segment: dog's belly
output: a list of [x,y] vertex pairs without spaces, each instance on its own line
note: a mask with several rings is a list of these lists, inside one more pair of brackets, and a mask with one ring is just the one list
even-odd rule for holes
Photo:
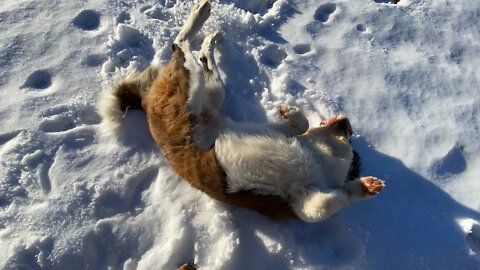
[[262,194],[275,195],[286,198],[298,189],[314,183],[314,177],[318,178],[319,166],[315,161],[310,151],[302,146],[296,138],[288,138],[283,135],[271,130],[265,130],[259,133],[240,132],[231,130],[222,133],[217,140],[215,144],[215,150],[217,158],[227,175],[226,183],[227,181],[228,192],[235,192],[243,190],[252,190],[257,193]]

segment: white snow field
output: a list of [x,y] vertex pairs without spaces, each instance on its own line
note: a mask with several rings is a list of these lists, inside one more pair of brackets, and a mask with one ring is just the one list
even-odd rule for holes
[[217,55],[227,90],[223,112],[238,121],[278,121],[275,105],[288,102],[304,109],[313,126],[326,117],[341,113],[350,117],[355,134],[352,142],[362,157],[362,175],[373,175],[385,180],[388,186],[377,198],[352,205],[326,221],[314,225],[294,220],[272,221],[254,212],[217,202],[191,187],[175,175],[150,137],[144,113],[131,110],[126,114],[124,127],[118,140],[99,135],[100,119],[95,108],[99,96],[119,76],[145,68],[149,63],[164,64],[169,58],[171,45],[194,1],[158,0],[96,0],[74,1],[34,0],[2,0],[0,6],[0,269],[174,269],[182,263],[191,262],[203,269],[480,269],[480,71],[480,1],[460,0],[402,0],[396,5],[384,0],[232,0],[212,1],[212,15],[204,29],[205,33],[218,30],[224,33],[223,43]]

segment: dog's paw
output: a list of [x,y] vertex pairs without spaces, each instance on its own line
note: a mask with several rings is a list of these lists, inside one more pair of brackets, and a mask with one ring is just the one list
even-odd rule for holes
[[213,32],[207,35],[206,35],[202,44],[200,55],[205,56],[207,56],[213,52],[213,50],[214,46],[219,44],[221,41],[223,36],[221,32]]
[[300,110],[298,107],[292,106],[285,104],[281,104],[277,106],[277,110],[281,117],[285,119],[289,119],[291,115],[292,115],[299,112]]
[[183,26],[182,29],[173,43],[179,44],[187,40],[191,40],[200,30],[203,25],[209,17],[211,12],[211,6],[209,0],[202,0],[193,6],[190,14]]
[[375,177],[370,176],[368,177],[363,177],[360,179],[360,183],[362,187],[362,190],[367,194],[371,196],[376,195],[385,187],[385,182]]
[[189,263],[186,263],[182,265],[177,269],[180,270],[196,270],[197,268],[193,265]]
[[192,7],[191,13],[190,17],[195,18],[200,21],[202,21],[202,24],[207,20],[210,15],[211,9],[211,5],[209,0],[202,0],[200,1]]
[[309,127],[309,123],[307,119],[303,113],[298,107],[285,104],[281,104],[277,106],[277,108],[278,112],[282,118],[287,119],[291,127],[292,127],[296,130],[297,130],[296,134],[302,134],[307,131]]

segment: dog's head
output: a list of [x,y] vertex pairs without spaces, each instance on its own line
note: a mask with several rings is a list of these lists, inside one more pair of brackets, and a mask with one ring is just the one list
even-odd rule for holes
[[314,136],[331,137],[342,142],[349,142],[350,137],[352,134],[352,128],[350,122],[347,117],[341,115],[337,115],[321,122],[319,127],[309,129],[306,134],[310,134]]
[[331,118],[321,122],[320,124],[320,128],[325,128],[333,135],[341,137],[346,139],[349,140],[351,135],[352,135],[352,128],[350,122],[347,117],[346,117],[342,115],[336,115]]
[[310,141],[314,143],[318,151],[331,155],[329,156],[345,159],[351,159],[353,155],[352,152],[352,147],[350,143],[350,137],[352,134],[352,128],[348,119],[348,118],[342,115],[338,115],[321,122],[319,127],[309,129],[305,135]]

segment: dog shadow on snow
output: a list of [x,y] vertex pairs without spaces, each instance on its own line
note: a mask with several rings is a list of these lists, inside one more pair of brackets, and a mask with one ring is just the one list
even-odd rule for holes
[[[362,158],[362,175],[373,175],[386,180],[387,186],[377,198],[352,204],[330,219],[316,224],[308,224],[300,221],[288,220],[274,222],[264,218],[251,218],[258,214],[245,210],[232,209],[233,222],[238,225],[240,244],[228,270],[240,266],[255,269],[289,269],[289,261],[294,261],[297,266],[339,267],[359,264],[363,269],[472,269],[478,266],[478,257],[471,254],[466,239],[466,234],[458,224],[458,220],[471,219],[476,222],[480,221],[480,212],[468,208],[458,203],[448,194],[421,176],[409,169],[399,160],[381,153],[373,149],[362,139],[357,139],[352,143]],[[251,261],[255,261],[255,265],[244,265]],[[293,242],[296,250],[289,249]]]

